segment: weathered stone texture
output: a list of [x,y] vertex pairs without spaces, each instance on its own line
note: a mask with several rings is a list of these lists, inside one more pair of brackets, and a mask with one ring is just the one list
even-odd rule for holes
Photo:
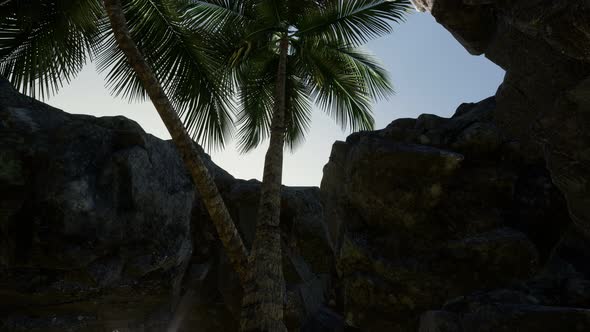
[[[173,145],[147,134],[134,122],[122,117],[97,118],[83,115],[71,115],[19,94],[3,80],[0,81],[0,331],[12,332],[23,331],[164,331],[170,325],[179,324],[180,331],[236,331],[241,293],[237,277],[228,264],[211,223]],[[325,302],[332,265],[332,251],[325,228],[318,188],[284,188],[282,225],[286,252],[284,259],[289,294],[288,317],[290,326],[296,328],[319,312]],[[249,244],[253,233],[260,182],[235,179],[207,159],[208,164],[238,226]]]
[[381,131],[352,134],[346,141],[335,143],[329,162],[324,169],[324,176],[321,187],[328,227],[336,252],[338,295],[343,312],[348,322],[364,331],[416,331],[419,316],[423,311],[441,306],[450,299],[477,291],[511,286],[516,283],[526,283],[542,269],[570,222],[565,202],[560,192],[552,183],[542,159],[533,160],[494,123],[495,99],[489,98],[477,104],[462,104],[452,118],[447,119],[432,115],[423,115],[416,119],[398,119]]

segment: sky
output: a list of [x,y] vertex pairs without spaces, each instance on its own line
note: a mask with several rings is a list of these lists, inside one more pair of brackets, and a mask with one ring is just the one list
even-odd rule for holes
[[[504,71],[482,56],[471,56],[442,26],[438,25],[430,14],[417,12],[408,16],[407,21],[396,26],[392,34],[370,42],[365,47],[376,55],[390,72],[396,93],[388,99],[375,103],[374,114],[377,129],[383,128],[397,118],[416,117],[424,113],[435,114],[446,117],[450,117],[462,102],[476,102],[494,95],[504,76]],[[96,73],[95,66],[90,63],[75,80],[46,102],[69,113],[109,116],[122,115],[138,122],[145,131],[163,139],[170,137],[152,105],[148,103],[131,103],[111,96],[104,86],[104,77]],[[328,161],[332,144],[338,140],[344,140],[351,132],[343,132],[339,126],[320,110],[316,110],[312,119],[312,124],[305,141],[294,152],[286,151],[284,163],[283,184],[291,186],[319,186],[322,178],[322,169]],[[237,178],[261,180],[266,144],[247,154],[240,154],[233,144],[228,144],[224,151],[210,151],[211,156],[216,163]]]

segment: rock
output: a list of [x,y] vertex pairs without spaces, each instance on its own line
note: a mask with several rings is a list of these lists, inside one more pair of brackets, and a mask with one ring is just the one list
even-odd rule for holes
[[330,308],[323,307],[313,316],[308,320],[301,330],[303,332],[352,332],[357,330],[351,327],[347,326],[343,318],[335,312],[329,309]]
[[491,303],[473,308],[469,311],[458,314],[445,311],[433,311],[425,313],[421,318],[419,332],[450,332],[467,331],[471,332],[514,331],[533,332],[587,331],[590,327],[590,310],[564,307],[551,307],[528,305],[516,305]]
[[[73,116],[17,94],[3,84],[0,114],[3,124],[1,131],[0,152],[3,162],[0,190],[3,203],[0,218],[1,311],[13,315],[34,312],[39,309],[55,317],[40,315],[31,330],[37,327],[45,331],[63,331],[68,324],[87,326],[88,330],[97,329],[101,318],[107,326],[117,321],[129,321],[132,327],[134,318],[142,317],[141,325],[159,326],[160,315],[145,315],[172,304],[191,256],[190,220],[194,191],[171,144],[147,135],[136,123],[120,117],[98,119],[86,116]],[[10,319],[4,322],[8,330],[30,329],[25,321]]]
[[563,0],[548,2],[536,0],[512,1],[420,0],[415,2],[417,7],[428,11],[459,40],[468,51],[475,54],[482,54],[506,70],[505,79],[496,95],[498,106],[495,116],[496,124],[518,141],[529,156],[542,156],[546,161],[554,182],[564,194],[568,202],[571,217],[578,228],[590,238],[590,186],[587,180],[590,176],[590,172],[586,166],[590,161],[587,145],[590,140],[590,100],[587,96],[590,68],[590,6],[589,2]]
[[412,2],[417,10],[423,12],[432,10],[432,0],[414,0],[410,1]]
[[[477,103],[462,104],[450,119],[425,114],[416,119],[398,119],[382,130],[352,134],[345,142],[335,142],[320,188],[283,188],[282,204],[283,266],[287,282],[286,323],[291,331],[583,331],[590,330],[590,286],[590,184],[590,116],[590,5],[585,1],[414,0],[417,8],[430,11],[471,54],[482,54],[506,70],[506,76],[495,96]],[[162,331],[173,325],[183,331],[237,331],[241,296],[237,277],[228,264],[214,229],[172,145],[146,134],[137,124],[122,117],[100,118],[67,114],[21,95],[0,78],[0,331]],[[235,179],[205,158],[244,240],[249,246],[254,230],[260,183]]]
[[405,119],[397,120],[381,131],[353,134],[344,142],[335,142],[329,162],[325,167],[321,188],[327,222],[336,253],[337,280],[336,293],[346,322],[365,331],[415,331],[418,327],[419,316],[426,311],[440,308],[448,299],[478,291],[526,283],[538,274],[570,223],[564,198],[553,184],[542,159],[531,160],[511,144],[513,140],[494,124],[495,100],[491,97],[479,103],[461,105],[453,117],[446,119],[431,115],[420,116],[417,120]]
[[479,55],[484,53],[484,49],[493,37],[496,32],[496,14],[492,5],[496,0],[412,0],[420,10],[431,12],[438,22],[450,31],[457,40],[473,55]]
[[[320,203],[319,192],[318,188],[308,187],[283,187],[282,197],[281,224],[283,243],[283,267],[289,298],[286,317],[287,325],[292,329],[297,329],[326,302],[330,280],[330,274],[333,268],[333,253],[323,216],[323,209]],[[237,180],[225,196],[228,208],[239,228],[248,247],[250,247],[254,235],[260,185],[258,181],[249,181]],[[238,317],[241,304],[241,289],[238,283],[237,275],[232,271],[226,258],[221,249],[217,249],[218,253],[219,275],[213,287],[219,290],[221,297],[234,315]],[[208,233],[215,234],[207,220]],[[220,244],[211,244],[216,248]]]
[[[98,118],[82,115],[71,115],[19,94],[4,81],[0,79],[0,332],[55,331],[164,331],[172,325],[182,330],[237,331],[242,292],[236,275],[228,264],[214,229],[173,145],[147,134],[134,122],[123,117]],[[318,188],[285,188],[283,192],[281,225],[285,242],[283,260],[289,296],[287,322],[294,331],[317,314],[327,301],[330,274],[333,269],[333,253],[324,222]],[[235,179],[204,157],[236,223],[249,245],[253,234],[260,182]]]

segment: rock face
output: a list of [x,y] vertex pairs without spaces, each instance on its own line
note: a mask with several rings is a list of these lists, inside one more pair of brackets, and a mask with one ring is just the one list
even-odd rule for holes
[[[6,81],[0,80],[0,331],[165,331],[170,326],[177,326],[182,331],[236,331],[241,291],[216,239],[215,232],[172,144],[147,134],[134,122],[122,117],[104,118],[68,114],[18,94]],[[289,324],[295,328],[321,309],[326,294],[332,263],[332,253],[323,222],[318,188],[284,188],[283,220],[286,254],[284,259],[289,289]],[[235,219],[247,240],[251,238],[254,228],[259,182],[237,180],[210,162],[210,167]]]
[[[589,307],[588,288],[589,271],[587,265],[589,249],[587,244],[590,238],[590,156],[588,148],[590,144],[590,3],[586,1],[553,1],[531,0],[510,1],[490,0],[414,0],[416,7],[428,11],[461,42],[471,54],[482,54],[506,70],[506,76],[496,95],[497,107],[494,116],[494,124],[511,137],[527,158],[543,158],[552,180],[564,195],[573,227],[563,234],[542,274],[537,276],[525,293],[534,293],[538,301],[546,305]],[[532,325],[520,329],[552,331],[587,329],[587,314],[576,310],[555,309],[540,307],[514,307],[523,301],[505,300],[492,300],[488,297],[486,301],[469,304],[468,309],[450,308],[445,312],[426,315],[423,320],[426,331],[443,331],[450,311],[454,317],[450,324],[466,331],[481,331],[469,326],[471,318],[497,330],[510,330],[514,317],[522,316],[525,323],[528,319]],[[508,313],[502,319],[495,310],[489,311],[489,305],[510,305],[506,312],[519,313],[512,316]],[[561,324],[557,317],[568,318],[571,325]],[[540,314],[555,320],[539,319]]]
[[414,2],[419,9],[431,11],[432,15],[444,26],[473,54],[482,54],[506,70],[506,78],[496,94],[497,104],[496,123],[509,133],[529,150],[529,155],[542,155],[546,161],[554,182],[566,196],[571,216],[578,229],[590,237],[590,176],[588,144],[590,140],[590,3],[586,1],[559,0],[555,1],[529,0],[511,1],[489,0],[418,0]]
[[[335,142],[320,188],[284,188],[282,200],[283,267],[287,281],[286,320],[291,331],[509,332],[590,331],[590,18],[589,1],[553,0],[415,0],[416,7],[429,11],[473,54],[484,54],[507,71],[505,80],[495,96],[475,104],[462,104],[451,119],[425,114],[416,119],[398,119],[383,130],[353,134],[344,142]],[[39,331],[141,332],[180,331],[236,331],[242,293],[208,218],[173,146],[145,133],[137,124],[122,117],[102,118],[67,114],[21,95],[0,78],[0,332]],[[253,237],[259,182],[238,180],[208,161],[210,170],[248,247]]]
[[458,313],[450,313],[445,311],[429,312],[422,317],[419,332],[440,332],[453,331],[488,332],[497,331],[501,332],[524,331],[544,331],[549,332],[572,331],[578,332],[587,331],[590,318],[590,311],[575,308],[549,307],[534,305],[512,305],[493,303],[478,306],[471,304],[469,310]]
[[[535,332],[537,327],[570,326],[587,330],[590,301],[590,252],[584,235],[572,227],[564,198],[553,183],[542,159],[534,158],[495,124],[496,101],[492,97],[479,103],[461,105],[451,120],[425,114],[416,119],[399,119],[381,131],[352,134],[346,142],[336,142],[320,188],[284,188],[282,201],[283,265],[287,282],[286,322],[292,331],[479,331],[474,326],[491,326],[500,331],[516,326]],[[208,218],[172,145],[145,133],[133,122],[122,117],[102,118],[68,114],[16,93],[6,82],[0,82],[0,196],[0,331],[163,331],[171,327],[181,331],[236,331],[242,293]],[[259,182],[238,180],[208,161],[211,172],[248,246],[253,238]]]
[[[364,331],[417,331],[419,315],[426,310],[439,307],[449,300],[475,292],[529,284],[528,297],[543,296],[547,291],[532,284],[547,263],[555,264],[555,254],[551,254],[570,224],[566,203],[558,189],[553,185],[542,159],[533,160],[494,123],[495,99],[489,98],[477,104],[462,104],[452,118],[447,119],[432,115],[423,115],[416,119],[398,119],[381,131],[352,134],[346,141],[336,143],[325,169],[321,188],[332,242],[335,248],[340,302],[348,322]],[[555,281],[552,276],[545,276],[544,282]]]

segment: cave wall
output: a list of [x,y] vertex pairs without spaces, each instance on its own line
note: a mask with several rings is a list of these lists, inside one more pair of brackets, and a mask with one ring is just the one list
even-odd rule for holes
[[[415,0],[418,8],[429,11],[471,54],[483,54],[506,70],[506,77],[495,96],[474,104],[462,104],[451,119],[425,114],[416,119],[398,119],[382,130],[352,134],[345,142],[335,142],[320,188],[284,188],[282,204],[283,262],[287,283],[287,323],[292,331],[418,331],[422,332],[535,331],[590,331],[590,187],[590,117],[590,39],[589,1],[547,0]],[[68,114],[17,93],[5,80],[0,80],[0,332],[37,331],[159,331],[178,323],[181,331],[236,331],[241,291],[217,241],[215,232],[172,145],[145,133],[137,124],[123,117],[100,118]],[[236,179],[209,161],[209,167],[247,244],[252,238],[259,182]]]
[[[215,231],[173,144],[148,134],[136,123],[124,117],[103,117],[69,114],[18,93],[7,81],[0,78],[0,332],[34,331],[53,332],[73,331],[100,332],[108,331],[159,332],[176,325],[180,331],[236,331],[241,299],[241,287],[223,252]],[[282,203],[282,227],[284,242],[284,268],[288,289],[287,324],[297,329],[317,312],[326,300],[332,264],[332,251],[325,228],[318,188],[304,187],[292,188],[284,187]],[[260,182],[236,179],[216,165],[206,156],[205,160],[245,241],[249,246],[253,237]]]
[[546,161],[554,182],[566,196],[572,219],[580,231],[590,237],[590,156],[589,152],[590,102],[590,3],[586,1],[554,0],[524,0],[514,1],[492,0],[413,0],[419,10],[430,11],[437,21],[450,31],[469,52],[476,55],[483,54],[506,71],[506,76],[496,95],[497,107],[495,122],[514,137],[516,141],[529,151],[530,156],[541,155]]

